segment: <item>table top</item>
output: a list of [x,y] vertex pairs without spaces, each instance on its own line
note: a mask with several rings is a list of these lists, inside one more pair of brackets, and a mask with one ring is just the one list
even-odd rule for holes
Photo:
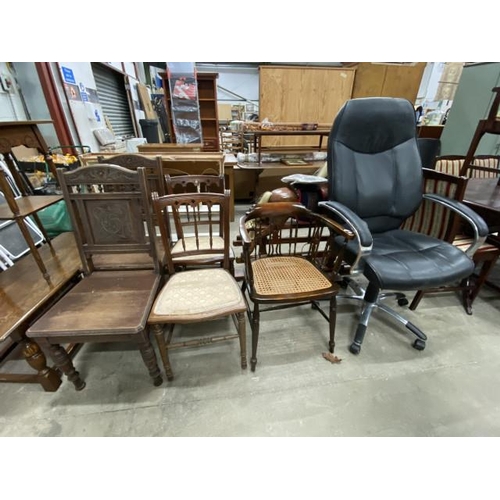
[[234,169],[249,170],[260,170],[260,171],[272,169],[293,170],[304,173],[305,171],[316,170],[322,167],[326,160],[321,160],[317,161],[308,161],[308,165],[293,166],[287,165],[283,163],[279,162],[238,162]]
[[67,232],[59,235],[52,240],[53,250],[46,244],[40,248],[40,253],[52,282],[49,283],[44,279],[31,253],[24,256],[11,267],[0,273],[0,301],[2,314],[0,316],[0,342],[4,340],[15,330],[24,323],[29,320],[31,316],[53,296],[74,276],[78,273],[81,267],[81,261],[74,237],[73,232]]
[[294,135],[305,136],[311,135],[312,136],[319,136],[317,135],[328,136],[330,133],[330,129],[319,129],[315,130],[284,130],[280,131],[276,130],[260,130],[250,131],[256,135],[261,136],[294,136]]
[[[48,196],[38,195],[33,196],[24,196],[15,200],[19,210],[18,216],[22,217],[26,217],[63,199],[63,195],[52,195]],[[16,217],[15,216],[6,202],[0,208],[0,220],[10,220]]]
[[484,207],[492,211],[500,212],[500,186],[498,183],[498,179],[494,178],[470,178],[468,181],[464,197],[464,202]]

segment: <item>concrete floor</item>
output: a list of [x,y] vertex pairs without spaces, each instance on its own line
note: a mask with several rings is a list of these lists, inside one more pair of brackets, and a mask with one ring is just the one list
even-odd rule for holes
[[[324,318],[308,307],[262,314],[257,371],[240,370],[237,340],[201,348],[177,350],[170,354],[176,380],[156,388],[152,385],[139,353],[126,344],[85,345],[74,360],[88,387],[78,393],[66,379],[56,393],[45,393],[39,385],[0,384],[0,436],[500,436],[500,332],[498,326],[500,294],[485,286],[474,304],[472,317],[466,314],[454,293],[426,296],[415,312],[404,310],[405,316],[426,332],[429,338],[426,349],[420,353],[411,347],[413,337],[400,325],[376,312],[371,319],[361,354],[355,357],[347,350],[356,326],[358,305],[339,301],[335,352],[343,361],[333,365],[321,357],[327,351],[328,325]],[[203,325],[178,327],[177,334],[187,337],[209,330],[231,331],[234,327],[229,319]],[[238,217],[248,205],[238,206]],[[247,324],[248,346],[250,351],[250,329]],[[494,274],[500,277],[498,264]]]

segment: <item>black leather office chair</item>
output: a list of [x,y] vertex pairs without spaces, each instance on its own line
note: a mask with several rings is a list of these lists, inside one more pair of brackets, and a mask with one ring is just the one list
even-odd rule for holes
[[[363,309],[350,351],[355,354],[359,353],[372,311],[376,308],[381,309],[406,326],[417,337],[412,346],[423,351],[427,337],[423,332],[395,311],[380,302],[390,294],[407,303],[401,291],[418,290],[452,283],[470,275],[474,266],[470,256],[486,237],[488,229],[483,220],[474,212],[459,202],[433,194],[422,195],[422,166],[417,144],[414,111],[410,101],[396,98],[363,98],[347,101],[336,117],[329,137],[328,156],[329,201],[319,202],[318,210],[345,223],[358,237],[347,245],[346,259],[351,273],[362,272],[369,283],[365,292],[352,278],[346,281],[357,294],[344,297],[363,301]],[[471,224],[475,235],[474,242],[466,253],[447,242],[422,234],[400,229],[402,222],[416,211],[424,197],[442,204],[455,211]],[[392,293],[380,293],[387,289]]]

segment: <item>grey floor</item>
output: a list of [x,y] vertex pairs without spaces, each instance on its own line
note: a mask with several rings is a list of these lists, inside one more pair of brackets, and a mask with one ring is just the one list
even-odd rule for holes
[[[498,327],[500,294],[485,286],[473,306],[474,314],[468,317],[454,293],[426,296],[415,312],[404,310],[404,314],[428,334],[427,348],[420,353],[411,347],[413,337],[398,324],[378,313],[372,317],[361,354],[355,357],[347,350],[357,321],[358,306],[339,301],[336,353],[343,361],[332,365],[321,356],[327,350],[328,324],[318,313],[307,307],[262,314],[257,371],[240,370],[237,341],[212,346],[174,351],[170,356],[176,380],[156,388],[151,383],[139,353],[125,344],[85,345],[74,360],[88,387],[78,393],[66,379],[56,393],[45,393],[39,385],[0,384],[0,436],[500,436],[500,331]],[[232,331],[233,325],[228,319],[199,326],[180,327],[177,334],[188,338],[205,330]],[[248,205],[239,205],[237,215],[241,215]],[[250,350],[250,329],[247,324],[248,346]],[[499,265],[494,273],[500,277]]]

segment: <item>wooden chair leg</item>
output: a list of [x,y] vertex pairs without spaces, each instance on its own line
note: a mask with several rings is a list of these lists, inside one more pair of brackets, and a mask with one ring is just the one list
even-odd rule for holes
[[160,370],[158,366],[156,356],[152,345],[149,339],[148,330],[144,329],[139,335],[138,339],[139,349],[144,362],[147,368],[155,386],[160,386],[163,381]]
[[79,372],[77,372],[70,357],[63,347],[57,344],[51,344],[47,339],[40,339],[39,341],[42,347],[46,347],[56,366],[67,376],[68,380],[74,384],[76,390],[79,391],[85,388],[86,384],[80,377]]
[[415,310],[423,297],[425,292],[423,290],[419,290],[415,295],[409,307],[410,310]]
[[252,315],[252,319],[251,323],[252,329],[252,353],[250,363],[251,361],[251,371],[254,372],[256,368],[257,360],[256,356],[258,343],[259,333],[260,313],[259,308],[259,304],[255,302],[254,309]]
[[329,323],[329,332],[330,336],[329,343],[329,352],[332,353],[334,352],[335,344],[335,339],[336,317],[336,313],[337,309],[336,304],[336,295],[333,295],[330,300]]
[[463,306],[465,310],[468,315],[472,315],[472,297],[471,280],[470,276],[462,280],[460,284],[462,288],[462,298]]
[[475,285],[471,293],[471,305],[475,298],[477,297],[478,293],[482,286],[486,281],[489,273],[496,263],[498,259],[498,254],[493,259],[485,261],[482,266],[478,277],[476,281],[475,280]]
[[[155,336],[160,353],[167,378],[168,381],[173,381],[174,377],[169,359],[167,346],[164,335],[163,325],[159,324],[155,324],[152,328]],[[174,325],[169,325],[169,331],[172,332]]]
[[242,370],[247,368],[247,364],[246,341],[246,331],[245,312],[237,313],[237,319],[239,339],[240,345],[241,366]]

